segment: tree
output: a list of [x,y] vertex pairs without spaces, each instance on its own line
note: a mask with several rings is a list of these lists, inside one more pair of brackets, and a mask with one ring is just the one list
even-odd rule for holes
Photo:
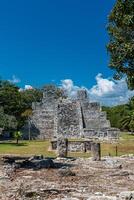
[[22,136],[22,133],[19,131],[15,131],[14,133],[14,137],[16,140],[16,144],[18,144],[19,140]]
[[10,115],[5,114],[4,111],[3,107],[0,107],[0,128],[2,128],[4,130],[10,130],[18,128],[17,127],[17,121],[15,117]]
[[23,112],[27,109],[31,109],[32,107],[32,102],[37,102],[41,101],[43,94],[42,90],[40,89],[28,89],[30,90],[26,90],[20,91],[21,99],[22,106],[23,108]]
[[130,112],[129,107],[126,103],[125,105],[120,105],[112,107],[102,107],[103,111],[106,111],[107,112],[107,116],[110,121],[112,127],[116,127],[117,128],[122,129],[122,126],[120,120],[121,119],[125,116],[127,116],[129,112]]
[[[14,116],[14,117],[17,121],[17,129],[19,130],[25,123],[26,118],[24,118],[21,114],[27,109],[31,109],[32,107],[32,102],[36,101],[40,101],[42,97],[42,92],[40,89],[36,89],[26,90],[20,91],[18,87],[8,81],[2,80],[0,80],[0,107],[2,107],[4,109],[4,113],[9,116]],[[3,121],[5,118],[4,116]]]
[[12,115],[16,117],[18,116],[21,111],[22,107],[21,109],[21,96],[19,90],[19,88],[13,84],[8,81],[6,81],[0,80],[0,106],[3,107],[4,111],[5,114]]
[[133,133],[134,131],[134,111],[131,112],[121,120],[121,125],[123,126],[124,130],[125,128],[128,129]]
[[108,31],[110,37],[110,41],[108,45],[107,44],[107,48],[110,54],[110,62],[109,64],[110,68],[114,69],[115,70],[115,74],[114,78],[119,79],[124,75],[128,76],[127,77],[127,82],[130,89],[134,89],[134,0],[117,0],[109,16]]
[[30,130],[31,126],[31,119],[32,113],[32,109],[28,109],[26,110],[22,113],[22,117],[26,117],[26,118],[28,122],[28,132],[29,140],[31,140],[31,128]]

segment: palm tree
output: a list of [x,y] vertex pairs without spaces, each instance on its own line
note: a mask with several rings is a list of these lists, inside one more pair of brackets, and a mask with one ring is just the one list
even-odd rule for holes
[[32,113],[32,109],[26,109],[21,115],[24,117],[26,117],[28,122],[28,135],[30,141],[31,139],[31,119]]
[[132,112],[129,112],[127,116],[126,116],[120,121],[123,129],[129,129],[133,134],[134,130],[134,111],[130,111]]
[[16,144],[18,144],[19,140],[22,136],[22,133],[19,131],[15,131],[14,133],[14,137],[16,140]]

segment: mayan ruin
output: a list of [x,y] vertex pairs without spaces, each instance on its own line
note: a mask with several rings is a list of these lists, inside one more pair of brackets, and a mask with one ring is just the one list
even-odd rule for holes
[[43,97],[42,102],[38,103],[33,103],[33,115],[32,119],[33,125],[37,131],[37,138],[44,139],[50,139],[59,137],[61,135],[67,138],[87,138],[91,139],[95,138],[106,139],[118,139],[119,130],[116,128],[111,128],[110,122],[111,121],[107,120],[106,112],[102,112],[100,104],[97,102],[90,102],[88,95],[86,90],[82,89],[77,91],[77,97],[74,101],[68,98],[66,99],[56,99],[54,93],[46,93],[48,92],[43,93]]

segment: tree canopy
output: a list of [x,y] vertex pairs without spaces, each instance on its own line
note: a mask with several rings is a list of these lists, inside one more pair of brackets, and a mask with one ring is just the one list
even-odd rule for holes
[[2,130],[12,129],[16,129],[17,127],[17,121],[15,117],[14,116],[5,114],[4,111],[3,107],[0,107],[0,128],[4,129]]
[[[25,123],[26,117],[25,117],[21,114],[24,113],[27,109],[31,109],[32,107],[32,102],[36,101],[40,101],[40,100],[42,97],[42,91],[39,89],[24,90],[20,91],[18,87],[8,81],[2,80],[0,80],[0,127],[3,128],[8,129],[15,128],[19,129]],[[13,122],[14,120],[14,124]]]
[[110,61],[109,65],[115,72],[115,76],[113,76],[117,79],[121,78],[124,75],[126,75],[129,88],[134,90],[134,0],[117,0],[109,16],[108,31],[110,38],[110,40],[107,46],[108,51],[110,54]]
[[29,119],[32,114],[32,102],[40,102],[42,98],[43,94],[43,92],[47,94],[49,96],[54,95],[54,98],[57,99],[61,97],[64,98],[66,97],[61,89],[54,85],[48,84],[50,85],[46,85],[40,89],[35,88],[35,89],[24,90],[20,90],[20,88],[8,81],[2,80],[0,80],[0,127],[4,130],[12,130],[14,129],[19,130],[25,123],[25,121]]
[[132,98],[131,98],[127,104],[115,106],[113,107],[103,107],[103,111],[106,111],[107,112],[107,116],[111,123],[112,127],[116,127],[122,130],[133,131],[134,131],[134,97]]

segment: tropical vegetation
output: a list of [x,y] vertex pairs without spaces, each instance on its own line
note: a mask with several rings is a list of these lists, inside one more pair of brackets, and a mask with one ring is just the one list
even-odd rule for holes
[[117,79],[120,78],[125,75],[127,78],[127,80],[129,88],[134,89],[134,0],[117,0],[109,16],[108,27],[107,27],[110,39],[108,45],[107,44],[107,49],[110,55],[110,60],[109,67],[115,71],[115,76],[113,76]]

